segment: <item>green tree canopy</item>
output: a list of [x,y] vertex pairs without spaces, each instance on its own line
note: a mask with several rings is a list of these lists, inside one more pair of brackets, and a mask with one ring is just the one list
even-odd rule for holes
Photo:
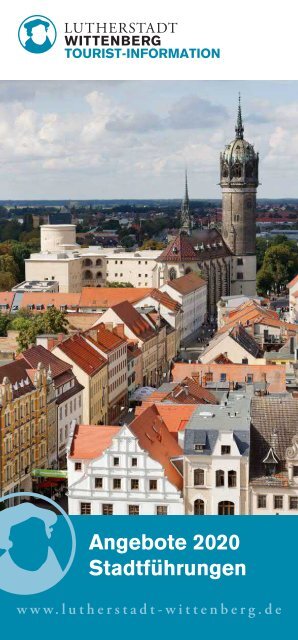
[[69,324],[65,313],[53,307],[51,307],[43,314],[32,315],[32,317],[20,316],[12,321],[11,326],[16,329],[18,326],[19,334],[17,339],[19,347],[19,351],[23,351],[31,346],[29,345],[35,343],[37,335],[48,333],[54,334],[61,333],[67,334]]
[[286,285],[298,272],[298,248],[293,242],[285,242],[280,244],[273,244],[266,250],[262,266],[257,275],[257,288],[259,293],[265,294],[269,291],[273,291],[279,293]]

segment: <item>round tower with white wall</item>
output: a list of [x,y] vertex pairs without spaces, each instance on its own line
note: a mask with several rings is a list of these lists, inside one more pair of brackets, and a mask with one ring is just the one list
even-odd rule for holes
[[51,225],[47,224],[40,227],[41,252],[55,252],[63,250],[74,250],[78,248],[76,241],[76,225],[68,224]]

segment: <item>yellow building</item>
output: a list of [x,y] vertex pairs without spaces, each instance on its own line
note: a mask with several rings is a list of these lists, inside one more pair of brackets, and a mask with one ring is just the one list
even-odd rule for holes
[[31,471],[37,468],[46,468],[48,464],[48,444],[53,447],[54,428],[52,415],[48,413],[48,402],[51,408],[54,395],[54,389],[50,374],[41,363],[34,369],[29,369],[24,359],[20,359],[0,367],[0,430],[0,496],[22,490],[27,491],[32,490]]

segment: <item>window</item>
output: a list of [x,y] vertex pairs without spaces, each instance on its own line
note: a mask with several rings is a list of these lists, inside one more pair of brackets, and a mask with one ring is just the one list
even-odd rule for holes
[[218,505],[218,515],[234,515],[235,511],[235,506],[233,502],[227,501],[220,501]]
[[149,490],[152,491],[156,491],[157,489],[157,480],[153,479],[149,480]]
[[131,466],[133,467],[137,467],[137,458],[135,457],[134,456],[131,460]]
[[201,499],[196,499],[194,503],[194,515],[204,515],[205,513],[205,508],[204,501]]
[[226,373],[221,373],[220,376],[220,380],[221,382],[225,382],[226,380]]
[[119,457],[114,457],[113,460],[113,466],[119,466]]
[[294,477],[298,477],[298,466],[293,466],[293,475]]
[[113,505],[111,504],[103,504],[102,507],[102,515],[107,516],[113,515]]
[[101,489],[103,486],[103,478],[101,477],[95,477],[95,488],[97,489]]
[[194,485],[196,486],[200,485],[204,485],[204,470],[202,469],[195,469],[194,472]]
[[227,455],[231,453],[231,447],[228,445],[222,445],[221,448],[221,455]]
[[138,490],[139,488],[139,480],[137,479],[132,479],[131,482],[131,490]]
[[203,451],[203,445],[201,444],[194,444],[194,451]]
[[157,506],[156,511],[156,515],[167,515],[167,506]]
[[129,515],[139,515],[139,506],[137,505],[129,505]]
[[237,478],[236,471],[232,470],[229,470],[228,473],[228,487],[236,487],[237,485]]
[[224,486],[224,471],[222,470],[217,470],[216,473],[216,487],[220,487]]
[[258,495],[258,497],[257,504],[258,508],[266,508],[267,496],[265,495]]
[[297,510],[298,508],[298,497],[294,496],[290,496],[292,497],[289,497],[289,509],[292,510]]
[[80,509],[81,515],[91,515],[91,503],[89,502],[81,502]]
[[121,489],[121,479],[117,478],[114,478],[113,481],[113,489]]
[[243,264],[243,258],[237,258],[237,265],[242,266]]
[[274,509],[283,509],[283,496],[281,495],[277,495],[279,496],[274,496]]
[[247,378],[246,380],[248,384],[252,384],[253,382],[253,374],[249,374],[248,373]]
[[82,463],[80,462],[75,462],[75,471],[78,471],[82,469]]
[[237,280],[243,280],[243,273],[241,272],[237,272]]
[[173,268],[170,268],[169,273],[169,279],[172,281],[176,279],[177,278],[177,274],[175,268],[171,267]]

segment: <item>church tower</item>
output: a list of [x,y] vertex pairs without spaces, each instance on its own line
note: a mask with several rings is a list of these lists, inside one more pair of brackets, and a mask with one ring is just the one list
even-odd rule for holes
[[191,220],[190,207],[188,189],[188,185],[187,172],[185,172],[185,191],[184,198],[182,202],[180,218],[180,232],[185,233],[188,235],[191,235],[191,226],[192,228]]
[[239,96],[238,114],[235,130],[235,137],[220,155],[220,185],[222,189],[222,235],[225,242],[234,255],[231,279],[231,294],[255,295],[256,291],[256,195],[258,184],[258,167],[259,157],[251,144],[244,139],[244,129],[242,120],[241,105]]

